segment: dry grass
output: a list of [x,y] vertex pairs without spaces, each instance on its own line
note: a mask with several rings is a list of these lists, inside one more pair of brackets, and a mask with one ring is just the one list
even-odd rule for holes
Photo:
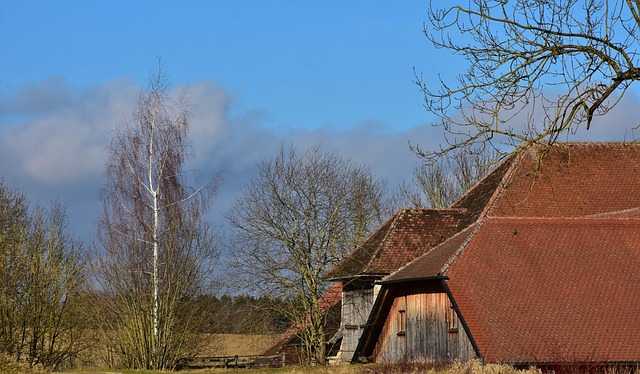
[[210,374],[233,373],[242,373],[246,374],[255,373],[290,374],[303,374],[307,373],[316,374],[402,374],[406,373],[417,374],[541,374],[541,371],[536,369],[518,370],[508,365],[483,365],[478,362],[470,362],[472,363],[460,364],[418,363],[410,364],[378,364],[356,365],[329,366],[319,367],[287,367],[275,369],[242,369],[236,370],[214,369],[203,369],[184,372],[190,374]]
[[275,342],[279,335],[249,335],[227,334],[215,334],[206,336],[210,342],[201,354],[203,356],[232,356],[236,355],[240,356],[257,355],[261,354]]
[[478,361],[473,361],[468,363],[459,363],[449,364],[428,362],[400,364],[384,364],[364,365],[359,373],[364,374],[399,374],[403,373],[440,374],[527,374],[542,374],[538,369],[518,370],[509,365],[483,364]]
[[[201,341],[204,345],[198,356],[237,356],[260,355],[280,336],[276,335],[247,335],[225,334],[202,334]],[[74,367],[108,367],[110,362],[105,348],[106,344],[102,335],[95,339],[90,349],[84,351],[79,354],[74,362]],[[0,374],[6,373],[0,367]]]
[[[187,374],[248,374],[261,373],[284,374],[303,374],[307,373],[316,374],[402,374],[406,373],[415,374],[542,374],[541,370],[533,368],[525,370],[518,370],[508,365],[501,365],[491,364],[483,365],[478,361],[469,363],[449,365],[445,368],[442,364],[424,363],[406,364],[381,364],[351,365],[316,367],[288,367],[276,369],[203,369],[177,372]],[[68,374],[167,374],[167,372],[121,370],[117,371],[111,370],[88,370],[82,371],[78,370],[64,373]],[[637,372],[631,369],[614,369],[605,371],[606,374],[631,374]],[[43,372],[21,371],[12,371],[4,372],[0,366],[0,373],[23,374],[34,374]]]
[[27,364],[13,362],[13,358],[6,355],[0,352],[0,374],[34,374],[47,373],[44,369],[38,367],[34,368],[30,368]]
[[[196,370],[187,372],[184,374],[206,374],[239,373],[249,374],[254,373],[291,374],[301,374],[305,373],[318,374],[435,374],[544,374],[540,369],[534,368],[519,370],[509,365],[488,364],[484,365],[477,361],[467,363],[444,364],[439,363],[385,364],[350,365],[317,367],[288,367],[277,369],[245,369],[239,370],[209,369]],[[604,371],[605,374],[632,374],[638,372],[633,368],[626,368],[612,368]]]

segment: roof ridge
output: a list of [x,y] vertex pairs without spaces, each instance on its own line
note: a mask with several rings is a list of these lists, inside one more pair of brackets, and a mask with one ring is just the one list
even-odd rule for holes
[[433,208],[425,207],[418,207],[420,208],[412,207],[403,207],[405,208],[400,208],[394,215],[394,216],[399,213],[407,211],[417,211],[421,212],[440,211],[463,211],[467,210],[466,208],[458,207]]
[[[466,247],[473,237],[477,234],[480,229],[486,222],[490,218],[487,216],[477,221],[477,222],[461,231],[459,234],[469,229],[473,230],[472,231],[454,253],[447,261],[440,270],[439,274],[445,274],[450,266]],[[449,238],[450,239],[456,236],[455,235]],[[446,243],[448,240],[442,243],[442,244]]]
[[[564,221],[585,222],[589,221],[598,222],[632,221],[640,221],[640,217],[616,216],[602,216],[590,215],[588,216],[575,216],[553,217],[531,216],[504,216],[486,217],[493,221],[498,221],[509,222],[520,221],[524,222],[527,221],[531,222],[540,221]],[[640,208],[635,208],[632,210],[640,210]]]
[[479,216],[478,221],[484,217],[489,215],[490,211],[494,208],[495,204],[499,197],[503,194],[516,170],[521,163],[523,156],[523,152],[518,154],[513,154],[507,159],[505,159],[505,163],[509,159],[511,159],[511,164],[508,169],[504,174],[500,182],[493,193],[491,197],[483,209]]
[[[617,215],[621,214],[634,212],[636,211],[640,212],[640,207],[632,207],[634,208],[629,208],[620,210],[612,211],[607,212],[597,213],[590,215],[584,216],[587,217],[604,217],[609,216],[614,219],[613,215]],[[622,217],[618,217],[616,218],[620,218]],[[629,218],[631,217],[627,217],[625,218]]]
[[553,145],[583,145],[587,146],[598,145],[608,145],[631,146],[635,146],[639,144],[635,141],[617,141],[614,140],[610,141],[558,141]]
[[504,164],[508,162],[513,158],[513,154],[509,154],[503,159],[495,164],[495,166],[485,175],[480,179],[474,183],[474,185],[469,188],[451,204],[445,209],[461,209],[459,208],[451,208],[457,204],[476,189],[480,185],[495,172]]

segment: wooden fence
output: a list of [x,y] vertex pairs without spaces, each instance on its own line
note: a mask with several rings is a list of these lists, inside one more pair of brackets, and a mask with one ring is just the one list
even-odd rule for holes
[[185,358],[181,359],[179,366],[183,368],[229,368],[233,369],[244,368],[272,368],[283,367],[285,364],[285,355],[257,356],[259,355],[247,356],[237,356],[203,357],[199,357]]

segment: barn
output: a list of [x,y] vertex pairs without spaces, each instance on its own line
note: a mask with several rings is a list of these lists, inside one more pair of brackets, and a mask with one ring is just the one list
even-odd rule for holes
[[502,181],[511,164],[509,158],[490,173],[463,197],[447,209],[429,209],[425,208],[401,209],[370,236],[362,245],[357,248],[326,276],[327,280],[341,283],[343,287],[341,306],[341,321],[340,328],[333,340],[340,343],[340,347],[331,359],[334,362],[350,362],[354,356],[355,349],[365,328],[374,303],[380,291],[380,280],[424,254],[478,220],[489,201]]
[[[533,149],[508,158],[449,209],[457,209],[458,224],[443,241],[416,243],[398,236],[395,240],[417,246],[413,253],[424,252],[373,283],[378,290],[352,357],[352,362],[395,362],[429,360],[446,361],[480,359],[486,362],[547,365],[562,363],[634,364],[640,362],[640,233],[640,147],[621,143],[564,143],[545,150]],[[420,228],[425,232],[439,233],[443,229],[437,221]],[[343,273],[339,278],[348,284],[349,277]],[[363,272],[351,272],[355,279]]]

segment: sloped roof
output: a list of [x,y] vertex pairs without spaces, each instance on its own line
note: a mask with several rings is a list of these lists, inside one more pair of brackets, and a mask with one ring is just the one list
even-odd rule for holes
[[449,287],[483,357],[489,362],[537,362],[582,361],[612,362],[640,361],[640,251],[640,219],[574,219],[490,218],[475,234],[446,271]]
[[389,274],[430,250],[461,230],[474,223],[494,197],[499,186],[503,181],[513,161],[512,156],[501,163],[448,209],[431,209],[425,208],[403,209],[399,211],[372,234],[362,245],[357,248],[325,277],[329,279],[343,279],[355,276],[381,276]]
[[553,146],[542,160],[540,167],[536,170],[537,155],[534,149],[522,154],[509,178],[489,212],[490,216],[547,217],[576,217],[640,207],[640,146],[621,143],[560,143]]
[[571,361],[640,361],[640,231],[640,147],[618,143],[566,143],[553,146],[537,168],[536,150],[528,151],[501,165],[503,178],[496,184],[493,193],[480,194],[476,186],[450,207],[475,211],[476,223],[450,238],[407,265],[382,280],[390,288],[396,283],[446,276],[448,285],[480,353],[489,361],[517,363]]
[[472,188],[447,209],[405,209],[400,211],[384,224],[327,275],[328,279],[342,279],[359,275],[387,275],[428,251],[451,236],[485,216],[504,217],[576,217],[603,214],[614,211],[630,216],[639,214],[633,211],[623,212],[640,207],[640,145],[613,143],[558,143],[550,148],[540,164],[537,151],[533,148],[517,156],[508,157]]
[[461,220],[467,214],[465,210],[455,209],[404,209],[399,211],[376,231],[359,247],[343,260],[341,264],[327,275],[327,278],[337,279],[350,277],[356,275],[364,275],[377,276],[389,274],[440,243],[461,229]]
[[[481,214],[484,209],[489,217],[570,217],[613,218],[640,217],[640,147],[621,143],[558,143],[551,148],[537,169],[536,150],[525,152],[513,163],[508,160],[500,165],[485,179],[450,207],[475,212],[464,217],[483,218]],[[438,276],[443,267],[456,252],[472,231],[465,230],[427,253],[384,279],[384,283]]]
[[449,207],[453,209],[465,209],[468,214],[465,218],[465,227],[473,223],[486,212],[487,208],[492,205],[495,199],[499,196],[499,192],[506,187],[513,168],[518,165],[518,159],[515,155],[511,155],[500,163],[475,185],[465,193],[455,202]]
[[466,241],[473,235],[479,224],[475,224],[467,228],[453,236],[427,253],[421,256],[383,279],[383,283],[392,283],[402,281],[425,279],[441,276],[446,265],[450,260],[461,248]]

